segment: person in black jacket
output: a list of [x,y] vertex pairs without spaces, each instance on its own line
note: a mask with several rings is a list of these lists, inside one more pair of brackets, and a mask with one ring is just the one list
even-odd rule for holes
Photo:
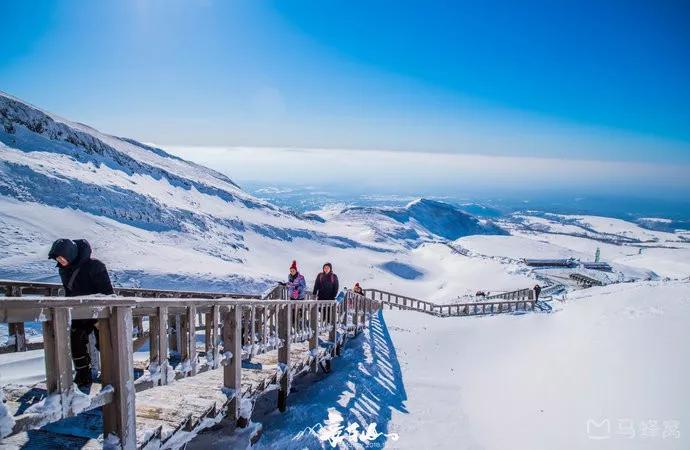
[[317,298],[319,300],[334,300],[339,292],[339,284],[338,277],[333,272],[331,263],[327,263],[323,265],[323,270],[317,277],[314,286],[313,293]]
[[[106,267],[101,261],[91,258],[91,246],[86,240],[57,239],[53,244],[49,253],[49,259],[56,260],[66,297],[85,296],[95,294],[113,294],[113,288]],[[71,324],[71,344],[72,356],[76,372],[74,382],[81,387],[92,383],[90,356],[88,350],[88,337],[93,332],[98,343],[98,331],[96,327],[97,320],[90,319],[73,320]]]
[[535,285],[533,289],[534,291],[535,297],[535,301],[538,301],[542,289],[541,288],[539,284]]

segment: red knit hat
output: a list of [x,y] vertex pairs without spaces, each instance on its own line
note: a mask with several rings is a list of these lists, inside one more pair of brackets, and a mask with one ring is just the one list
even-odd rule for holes
[[360,284],[357,282],[355,285],[355,287],[360,287]]
[[297,270],[297,264],[295,260],[293,260],[291,265],[290,268],[291,269],[295,269],[297,272],[298,268]]

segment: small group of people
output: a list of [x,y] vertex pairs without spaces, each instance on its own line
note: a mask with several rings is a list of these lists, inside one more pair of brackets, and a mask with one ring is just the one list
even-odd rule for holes
[[[338,296],[340,289],[338,277],[333,271],[332,263],[328,262],[322,266],[322,270],[316,277],[312,293],[318,300],[335,300]],[[294,259],[289,269],[288,281],[283,285],[287,287],[288,294],[288,298],[296,300],[301,300],[305,299],[306,293],[306,281],[304,277],[298,270],[297,262]],[[356,283],[353,289],[354,292],[363,295],[364,293],[359,283]]]
[[[92,257],[91,245],[85,240],[63,239],[56,240],[52,245],[47,257],[56,261],[60,277],[67,297],[84,296],[98,294],[110,295],[115,293],[105,264]],[[93,333],[96,339],[96,347],[99,347],[97,319],[81,319],[71,321],[70,343],[75,371],[74,381],[79,387],[88,386],[93,382],[90,356],[88,348],[89,336]],[[312,293],[319,300],[335,300],[339,293],[339,281],[331,263],[326,262],[323,266],[315,281]],[[298,270],[297,261],[292,261],[287,282],[288,298],[296,300],[304,300],[306,292],[306,282],[304,276]],[[363,295],[362,287],[357,283],[352,291]]]

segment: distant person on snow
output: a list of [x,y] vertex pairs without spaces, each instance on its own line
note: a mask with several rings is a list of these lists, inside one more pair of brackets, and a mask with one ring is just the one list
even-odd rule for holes
[[323,265],[323,270],[317,277],[314,286],[313,293],[317,298],[319,300],[334,300],[338,294],[339,288],[339,284],[338,277],[333,272],[331,263],[327,263]]
[[288,299],[295,300],[304,300],[305,296],[306,288],[306,282],[304,277],[300,274],[298,270],[296,261],[293,260],[289,270],[288,282],[285,284],[287,288]]
[[541,288],[538,284],[534,286],[535,301],[537,301],[539,300],[539,296],[541,291]]
[[[56,260],[66,297],[84,296],[99,294],[109,295],[114,293],[106,267],[101,261],[91,258],[91,246],[86,240],[57,239],[53,244],[48,255],[50,259]],[[80,387],[87,386],[92,383],[91,366],[90,356],[88,350],[88,341],[90,333],[94,333],[98,344],[98,331],[96,327],[97,319],[81,319],[71,321],[71,343],[72,357],[76,373],[74,381]]]

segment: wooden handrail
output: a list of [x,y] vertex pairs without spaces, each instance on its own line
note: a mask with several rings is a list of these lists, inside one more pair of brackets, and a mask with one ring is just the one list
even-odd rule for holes
[[[163,297],[174,296],[180,298],[254,298],[259,299],[263,297],[259,294],[228,293],[222,292],[200,291],[187,291],[137,288],[113,287],[115,295],[121,296],[144,297]],[[22,290],[44,290],[48,291],[53,290],[64,291],[62,284],[56,283],[9,280],[0,280],[0,289],[7,289],[19,290],[20,294]],[[279,288],[279,285],[272,290]],[[49,295],[57,295],[57,293]]]
[[380,290],[376,289],[368,289],[364,292],[367,296],[377,300],[383,304],[389,305],[391,309],[394,307],[401,309],[412,310],[428,314],[445,317],[490,314],[519,311],[521,310],[525,311],[534,309],[534,300],[530,292],[534,292],[530,289],[524,289],[505,294],[513,295],[518,298],[514,300],[506,300],[501,297],[488,297],[491,298],[501,298],[501,300],[451,304],[438,304]]
[[[225,389],[228,397],[227,414],[231,419],[239,421],[239,397],[243,354],[252,355],[278,348],[278,365],[283,368],[278,376],[280,409],[285,409],[289,391],[290,343],[308,340],[311,353],[317,351],[319,333],[327,332],[331,356],[337,356],[345,340],[342,333],[337,333],[341,323],[345,334],[350,327],[357,334],[381,303],[349,291],[344,302],[332,300],[287,300],[285,288],[275,287],[260,301],[257,296],[234,297],[190,298],[171,292],[171,298],[135,296],[56,297],[55,285],[14,282],[12,293],[21,293],[16,286],[38,288],[52,297],[29,298],[18,296],[0,297],[0,322],[38,321],[43,323],[44,346],[48,396],[58,396],[61,407],[60,417],[17,416],[13,434],[43,425],[48,422],[79,414],[70,407],[73,394],[71,352],[69,342],[69,323],[75,319],[97,319],[100,339],[102,393],[93,396],[87,409],[103,406],[104,437],[113,432],[125,448],[136,448],[135,393],[147,388],[152,389],[181,377],[193,376],[201,372],[222,368]],[[133,361],[133,344],[134,340],[150,342],[150,362],[147,376],[132,385]],[[198,360],[194,329],[205,328],[207,336],[205,346],[208,362]],[[179,353],[182,362],[174,372],[167,359],[172,348]],[[145,334],[141,328],[143,315],[149,318],[149,331]],[[134,336],[134,322],[140,331]],[[330,367],[330,356],[324,363]]]

